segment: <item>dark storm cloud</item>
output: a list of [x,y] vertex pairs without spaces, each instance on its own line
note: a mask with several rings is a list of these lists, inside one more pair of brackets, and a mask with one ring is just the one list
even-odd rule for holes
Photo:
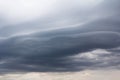
[[[107,0],[103,2],[105,3],[99,4],[101,5],[94,9],[96,10],[91,10],[90,13],[89,17],[81,18],[85,20],[82,21],[89,19],[91,15],[92,17],[96,16],[98,17],[89,22],[81,26],[76,26],[72,28],[68,28],[48,31],[41,32],[37,32],[27,35],[8,37],[0,40],[0,71],[1,73],[8,72],[21,72],[19,71],[28,72],[52,72],[73,71],[77,71],[89,69],[108,68],[115,68],[119,69],[120,62],[119,55],[119,49],[116,47],[120,47],[120,24],[119,13],[120,15],[119,8],[120,8],[118,0]],[[9,30],[10,28],[10,34],[13,30],[13,33],[17,33],[17,31],[24,29],[26,30],[29,27],[23,28],[23,27],[16,30],[18,28],[14,26],[12,27],[7,27],[1,28],[1,36],[5,35],[9,35]],[[80,16],[79,15],[80,11],[79,10],[76,12],[71,14],[70,16],[75,16],[74,18],[71,18],[76,21],[81,22],[81,20],[79,19],[75,20],[77,14],[78,18],[82,17]],[[102,54],[97,54],[97,52],[93,53],[90,52],[94,51],[98,49],[102,49],[107,51],[108,53],[109,54],[102,52],[98,52]],[[65,18],[59,19],[61,18],[52,18],[52,20],[50,20],[50,23],[55,26],[54,21],[57,20],[63,20],[67,18]],[[42,22],[41,26],[47,26],[51,24],[45,24],[45,23],[49,23],[48,19],[48,22]],[[32,26],[40,22],[38,21],[37,23],[36,21],[30,24],[34,24]],[[82,57],[78,57],[83,55],[86,54],[86,55]],[[25,24],[24,25],[28,26],[29,23]],[[88,56],[92,54],[92,58]],[[30,27],[30,29],[35,29],[32,27]],[[68,19],[69,16],[65,15]],[[38,28],[36,27],[35,31]],[[76,58],[75,56],[79,56]],[[18,25],[21,26],[23,25]]]
[[[47,72],[62,71],[72,71],[88,69],[93,67],[96,66],[98,67],[105,66],[100,60],[98,61],[92,61],[85,59],[81,59],[78,61],[71,61],[73,60],[67,57],[72,56],[83,53],[84,52],[88,52],[97,49],[108,49],[120,46],[120,34],[116,32],[92,32],[90,33],[83,33],[74,35],[58,36],[53,37],[54,35],[49,36],[49,38],[44,36],[44,37],[39,35],[39,37],[31,36],[23,36],[15,38],[11,38],[7,40],[0,45],[2,45],[0,51],[1,49],[1,57],[0,57],[2,62],[1,65],[1,69],[6,69],[16,71],[39,71]],[[105,67],[109,67],[114,65],[112,64],[107,64],[109,65]],[[112,55],[114,54],[113,52]],[[120,63],[116,64],[117,65]]]

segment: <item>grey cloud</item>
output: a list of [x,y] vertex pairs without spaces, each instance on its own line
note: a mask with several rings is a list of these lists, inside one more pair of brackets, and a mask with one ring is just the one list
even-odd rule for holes
[[[120,62],[119,57],[119,49],[115,49],[120,46],[120,29],[119,24],[120,26],[119,13],[119,1],[117,0],[106,0],[94,9],[91,10],[87,12],[86,11],[82,13],[90,13],[88,14],[82,14],[80,10],[74,12],[67,16],[67,12],[53,16],[51,16],[49,20],[47,16],[47,18],[43,20],[37,20],[29,23],[25,23],[18,25],[7,26],[0,29],[1,36],[9,36],[13,34],[17,34],[17,32],[22,32],[23,29],[25,29],[25,32],[33,30],[37,32],[33,33],[32,33],[28,35],[23,35],[8,37],[5,38],[7,39],[1,39],[0,42],[0,71],[3,72],[34,72],[53,72],[74,71],[78,71],[88,69],[110,68],[115,68],[119,69]],[[73,20],[67,22],[72,24],[81,23],[89,19],[91,20],[90,21],[83,25],[78,25],[74,27],[70,28],[69,27],[61,29],[53,30],[51,30],[40,32],[39,29],[43,28],[47,29],[47,27],[52,26],[55,28],[54,26],[58,26],[57,21],[60,22],[63,20],[70,19],[70,15],[71,15]],[[93,58],[93,59],[82,57],[75,58],[74,56],[85,54],[86,52],[90,53],[97,49],[101,49],[105,50],[109,52],[109,54],[105,54],[101,52],[101,55],[97,55],[98,59],[97,60]],[[91,19],[93,16],[97,16],[98,17],[92,20]],[[60,25],[60,27],[64,25],[65,26],[67,26],[67,24]],[[15,26],[23,26],[21,27],[17,27]],[[36,25],[40,25],[38,26],[36,28]],[[111,6],[109,5],[114,4]],[[63,17],[66,16],[65,18]]]
[[[69,8],[69,12],[68,9],[65,9],[66,5],[62,5],[65,3],[63,0],[62,3],[59,3],[60,4],[60,6],[63,6],[65,8],[57,7],[57,9],[55,9],[55,12],[53,14],[46,15],[46,17],[43,17],[43,18],[39,18],[37,20],[33,20],[28,22],[24,22],[20,24],[10,24],[10,25],[5,25],[1,27],[1,29],[0,29],[0,36],[2,36],[2,37],[7,37],[15,34],[23,33],[24,32],[24,33],[27,33],[28,32],[28,33],[32,31],[36,31],[36,30],[44,30],[44,29],[55,28],[57,27],[57,28],[60,28],[64,26],[64,27],[69,25],[74,25],[74,24],[85,23],[86,21],[90,21],[91,22],[91,20],[93,20],[94,19],[94,16],[100,17],[99,18],[103,18],[106,17],[106,15],[108,15],[108,14],[105,14],[105,12],[104,11],[106,11],[106,10],[104,10],[104,8],[102,8],[103,9],[103,11],[101,11],[99,10],[99,5],[94,8],[91,9],[88,8],[88,10],[84,10],[84,7],[83,10],[81,11],[80,7],[79,6],[78,7],[75,7],[75,3],[74,3],[74,6],[72,6],[74,8],[75,7],[76,9],[72,9],[70,7],[72,7],[70,5],[68,7]],[[4,21],[4,24],[9,24],[9,22],[8,23],[5,20],[3,20]],[[72,5],[73,3],[68,3]],[[77,0],[72,2],[76,2]],[[109,12],[109,10],[107,10],[107,12]],[[100,13],[103,12],[103,14]],[[61,8],[60,10],[59,8]],[[0,17],[2,17],[1,15]],[[100,7],[101,7],[101,4]],[[88,13],[90,13],[88,14]],[[103,15],[104,14],[104,16]],[[97,19],[95,18],[95,19]],[[117,11],[118,12],[118,11]],[[96,13],[97,12],[97,13]],[[110,13],[109,13],[110,14]],[[3,23],[3,22],[2,23]]]
[[[95,66],[101,67],[99,66],[106,66],[103,64],[104,65],[100,65],[101,62],[93,62],[85,60],[86,61],[80,61],[82,60],[75,62],[76,61],[71,61],[71,59],[67,58],[67,57],[76,55],[81,53],[90,51],[96,49],[108,49],[120,46],[120,37],[119,33],[113,32],[90,32],[92,33],[87,33],[72,35],[60,36],[60,35],[56,37],[57,36],[49,36],[49,40],[48,37],[44,36],[45,37],[38,36],[40,37],[31,36],[33,37],[29,36],[14,37],[7,40],[3,43],[2,44],[0,51],[2,52],[1,55],[1,60],[6,60],[6,62],[2,64],[1,68],[16,71],[38,71],[46,72],[67,71],[75,71],[87,69],[90,67],[91,68]],[[114,64],[108,64],[110,65],[106,67],[112,66]],[[116,65],[118,65],[117,63]]]
[[[7,37],[15,34],[26,33],[38,31],[42,31],[42,30],[58,28],[65,27],[65,28],[70,26],[68,25],[73,25],[82,23],[86,23],[85,26],[79,26],[77,27],[82,27],[87,31],[88,29],[92,29],[92,28],[88,26],[94,26],[94,27],[99,29],[100,28],[104,29],[104,26],[106,30],[108,29],[109,25],[111,26],[115,25],[113,26],[118,26],[119,24],[119,14],[120,14],[119,10],[120,6],[119,5],[119,1],[117,0],[109,0],[111,1],[106,0],[104,1],[100,4],[96,6],[95,7],[90,9],[88,7],[88,10],[84,10],[84,9],[81,11],[80,7],[76,7],[76,9],[72,9],[70,8],[69,11],[63,8],[59,10],[59,8],[57,8],[56,12],[52,14],[48,15],[45,16],[47,17],[41,18],[36,19],[38,20],[33,20],[28,22],[24,22],[20,24],[18,24],[2,26],[0,30],[0,36],[5,37]],[[62,5],[63,7],[67,7],[61,3],[60,5]],[[4,23],[5,24],[8,24],[6,23],[5,22],[4,20]],[[113,29],[114,31],[114,27],[112,27]],[[81,31],[84,29],[80,30],[82,29],[79,30]],[[69,9],[70,6],[68,6]],[[92,21],[92,25],[91,23]]]

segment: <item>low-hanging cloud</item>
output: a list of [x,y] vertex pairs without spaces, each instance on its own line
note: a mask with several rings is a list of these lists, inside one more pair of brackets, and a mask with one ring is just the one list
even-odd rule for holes
[[[117,58],[117,63],[115,59],[115,62],[114,62],[111,57],[109,62],[108,60],[103,61],[109,64],[104,64],[102,59],[100,58],[97,60],[91,60],[84,58],[85,57],[79,59],[78,61],[74,61],[74,59],[68,57],[76,55],[80,55],[85,52],[93,53],[90,52],[96,49],[103,49],[107,50],[120,46],[120,34],[116,32],[93,32],[89,33],[85,33],[73,35],[69,35],[63,36],[60,35],[56,36],[52,35],[48,37],[41,35],[37,36],[33,35],[34,36],[28,36],[14,37],[7,40],[2,43],[0,47],[1,55],[0,60],[1,58],[1,69],[6,69],[14,71],[23,71],[27,72],[31,71],[34,72],[34,71],[38,72],[38,71],[42,72],[46,72],[67,71],[75,71],[87,69],[105,67],[111,67],[114,65],[115,66],[119,65],[119,60],[114,52],[110,51],[108,55],[107,56],[103,56],[105,55],[104,52],[102,57],[102,51],[101,53],[100,51],[99,52],[101,55],[99,56],[98,57],[109,58],[109,55]],[[113,62],[113,63],[114,64],[110,63]]]
[[[111,68],[120,69],[119,51],[120,43],[120,29],[119,24],[120,26],[119,13],[120,15],[119,8],[119,1],[117,0],[116,1],[112,0],[107,0],[102,3],[98,5],[97,4],[95,8],[89,9],[89,8],[85,10],[80,11],[79,8],[75,7],[74,10],[69,10],[67,13],[66,9],[60,8],[65,12],[58,14],[54,15],[50,20],[48,17],[44,19],[33,20],[33,21],[21,24],[14,25],[2,27],[0,30],[1,35],[0,44],[0,72],[2,73],[17,72],[56,72],[79,71],[89,69],[94,69]],[[23,35],[14,35],[16,34],[22,33],[23,28],[25,32],[30,31],[34,32],[29,34]],[[85,23],[81,25],[75,25],[75,26],[72,24],[78,24]],[[46,31],[40,31],[43,27]],[[70,27],[67,25],[73,25],[73,27]],[[47,28],[53,28],[50,30]],[[69,27],[62,27],[64,26],[68,26]],[[61,10],[57,12],[61,12],[62,10]],[[33,25],[38,25],[40,26],[35,26]],[[51,30],[53,29],[57,29],[55,30]],[[109,5],[114,4],[111,6]],[[71,13],[68,15],[66,14]],[[59,24],[59,29],[58,27]]]

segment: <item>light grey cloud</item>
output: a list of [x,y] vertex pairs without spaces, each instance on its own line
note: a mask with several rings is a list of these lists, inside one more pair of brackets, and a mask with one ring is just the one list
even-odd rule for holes
[[[13,1],[8,2],[6,1],[1,0],[1,7],[0,14],[1,12],[1,17],[3,20],[5,25],[3,26],[1,26],[0,33],[1,34],[0,36],[7,37],[16,34],[28,32],[32,32],[33,31],[46,29],[66,27],[66,26],[78,24],[83,23],[85,23],[93,20],[96,19],[94,12],[95,12],[94,9],[95,6],[91,8],[89,7],[88,6],[86,10],[84,6],[80,7],[84,4],[93,3],[88,5],[91,6],[92,6],[96,4],[99,4],[99,0],[98,0],[98,2],[94,0],[88,0],[82,1],[84,0],[78,1],[79,0],[70,1],[64,1],[56,0],[55,2],[53,0],[49,2],[46,0],[45,1],[41,0],[40,1],[36,0],[32,2],[32,0],[30,1],[31,0],[19,1],[15,1],[13,4]],[[53,6],[51,11],[51,9],[46,11],[48,11],[46,15],[41,17],[39,17],[41,12],[45,13],[43,12],[46,10],[40,11],[39,6],[41,9],[41,5],[42,1],[44,5],[43,9],[44,8],[50,9],[48,7],[44,7],[48,5],[47,4],[54,2],[54,5]],[[34,8],[33,6],[37,3],[37,4]],[[69,2],[69,5],[65,5],[68,3]],[[7,5],[8,3],[10,4],[8,5]],[[96,16],[98,17],[97,14]],[[80,3],[81,5],[79,5]],[[32,10],[31,8],[32,6]],[[7,16],[7,20],[6,18]],[[103,0],[100,0],[101,1]],[[32,5],[29,5],[30,4]],[[87,14],[88,13],[90,14]]]

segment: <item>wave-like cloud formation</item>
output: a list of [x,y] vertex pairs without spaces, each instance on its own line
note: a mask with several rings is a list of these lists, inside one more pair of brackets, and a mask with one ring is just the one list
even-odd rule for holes
[[[87,69],[107,67],[112,67],[116,66],[115,69],[118,65],[119,68],[119,53],[112,49],[120,46],[120,34],[117,32],[91,32],[89,33],[84,33],[72,35],[59,35],[45,34],[39,35],[34,34],[34,35],[14,37],[3,41],[2,42],[0,46],[0,51],[1,51],[0,55],[1,63],[1,70],[20,71],[38,71],[47,72],[66,71],[75,71]],[[96,51],[98,49],[101,49],[106,50],[102,52],[102,50],[100,51]],[[88,57],[84,57],[84,56],[79,58],[79,56],[81,56],[84,55],[88,56]],[[73,56],[79,55],[78,58],[77,58]],[[93,57],[93,59],[91,58],[89,58],[89,55]],[[95,51],[94,53],[90,52],[92,51]],[[97,53],[101,53],[102,54],[97,54]],[[116,50],[119,51],[119,49]],[[88,54],[85,53],[87,52]],[[106,53],[107,51],[107,55]]]
[[[98,6],[95,6],[98,8],[90,9],[91,10],[86,9],[85,11],[75,10],[73,12],[69,10],[70,15],[67,15],[67,12],[62,12],[65,14],[58,17],[57,13],[54,17],[53,15],[51,21],[47,18],[40,21],[40,20],[12,26],[1,27],[0,31],[1,35],[0,44],[0,72],[2,73],[15,72],[56,72],[79,71],[89,69],[112,68],[119,69],[120,63],[119,55],[120,48],[119,50],[120,44],[120,29],[119,24],[120,26],[119,13],[120,15],[119,8],[120,8],[118,0],[106,0]],[[27,32],[32,31],[34,32],[29,34],[23,35],[17,35],[15,34],[20,34],[29,31]],[[42,22],[40,27],[39,27],[34,24],[39,24],[39,21]],[[82,25],[74,25],[72,24],[83,23]],[[69,28],[68,24],[72,25],[73,25],[71,28],[70,26]],[[62,30],[60,26],[68,26],[68,27],[62,27]],[[61,16],[65,16],[65,18],[60,18]],[[22,26],[19,29],[18,26]],[[54,27],[49,27],[49,25]],[[25,30],[22,32],[23,28]],[[52,30],[52,29],[56,29],[57,30]],[[89,14],[85,13],[89,12]],[[69,18],[71,15],[71,19]],[[59,25],[60,27],[56,27]],[[75,9],[77,9],[76,6]],[[80,18],[81,16],[82,20]],[[110,5],[112,4],[113,6]]]

